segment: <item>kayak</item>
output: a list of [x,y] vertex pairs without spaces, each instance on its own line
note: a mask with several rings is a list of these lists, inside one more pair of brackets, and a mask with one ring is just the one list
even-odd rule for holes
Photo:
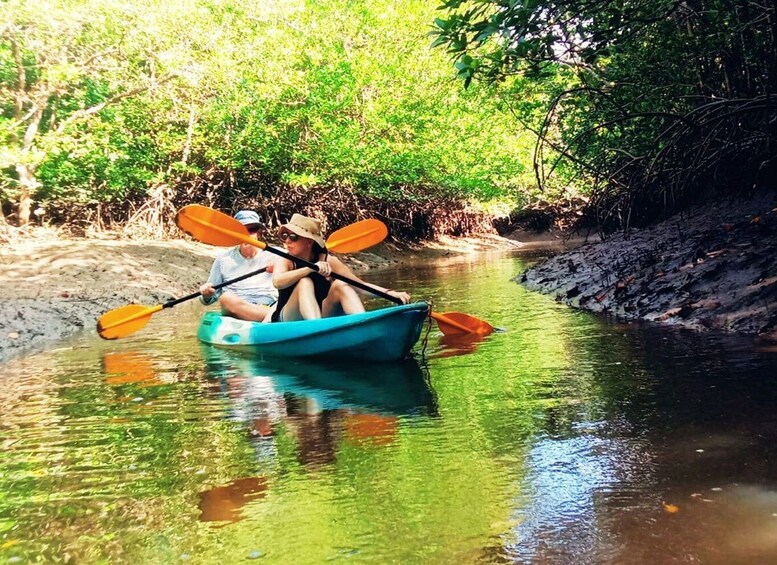
[[264,355],[283,357],[307,357],[368,360],[373,361],[392,361],[405,358],[420,336],[424,321],[428,315],[429,305],[423,301],[356,314],[302,321],[267,323],[252,322],[221,315],[217,312],[206,312],[201,319],[198,330],[198,339],[204,343],[238,349]]

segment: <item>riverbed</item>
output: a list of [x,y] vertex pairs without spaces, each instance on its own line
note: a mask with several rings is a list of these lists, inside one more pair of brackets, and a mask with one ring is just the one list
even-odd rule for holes
[[13,358],[3,364],[0,482],[0,561],[55,561],[132,563],[165,562],[217,563],[251,561],[307,563],[346,559],[357,562],[718,563],[774,562],[777,558],[777,387],[773,387],[777,356],[746,337],[616,321],[571,308],[516,284],[514,278],[546,255],[519,251],[443,256],[424,265],[398,265],[369,273],[368,280],[432,301],[438,311],[461,311],[481,318],[504,330],[482,339],[458,340],[443,337],[433,324],[426,328],[411,360],[397,364],[348,366],[247,357],[199,345],[194,335],[202,306],[192,302],[155,315],[145,328],[126,338],[106,343],[87,331],[57,343],[55,349]]

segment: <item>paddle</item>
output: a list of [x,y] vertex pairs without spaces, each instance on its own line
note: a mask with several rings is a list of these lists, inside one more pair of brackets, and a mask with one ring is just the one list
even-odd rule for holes
[[[243,225],[232,217],[207,207],[199,205],[190,205],[179,210],[176,220],[179,227],[197,240],[213,245],[222,246],[231,246],[240,243],[248,243],[303,265],[318,272],[318,267],[314,264],[295,257],[283,251],[270,247],[264,242],[249,237]],[[495,329],[484,321],[464,313],[456,312],[439,313],[431,312],[430,316],[437,321],[440,329],[445,335],[465,334],[488,335]],[[403,304],[400,299],[366,285],[360,282],[332,272],[331,277],[341,280],[351,285],[398,304]],[[356,241],[359,237],[352,234],[348,239]],[[339,232],[335,232],[331,238]]]
[[430,316],[437,321],[440,331],[446,335],[453,335],[472,334],[480,336],[485,336],[489,335],[494,331],[494,327],[485,321],[462,312],[447,312],[441,313],[431,312]]
[[[201,296],[200,291],[151,307],[135,304],[128,305],[109,311],[100,317],[97,324],[98,334],[105,339],[115,339],[132,334],[145,326],[153,314],[162,310]],[[327,240],[327,248],[335,252],[348,253],[366,249],[384,240],[388,232],[386,226],[378,220],[369,219],[360,221],[333,232]],[[250,237],[245,227],[239,222],[228,216],[224,215],[227,219],[232,220],[243,232],[235,232],[233,239],[222,237],[220,245],[234,245],[240,243],[256,244],[258,241]],[[213,286],[216,290],[265,272],[265,267]],[[206,210],[211,209],[200,206]],[[261,245],[256,245],[264,249]]]

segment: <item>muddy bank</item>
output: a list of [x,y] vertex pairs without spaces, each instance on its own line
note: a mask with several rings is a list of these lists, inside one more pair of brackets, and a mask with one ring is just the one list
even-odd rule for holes
[[[3,297],[0,307],[0,362],[15,356],[36,352],[52,346],[58,341],[83,330],[94,333],[97,318],[107,311],[132,303],[152,306],[196,291],[207,278],[213,259],[220,249],[189,240],[153,241],[126,241],[106,234],[101,238],[65,238],[56,230],[40,228],[3,243],[0,249],[0,293]],[[356,273],[403,263],[495,249],[510,249],[521,245],[517,242],[487,234],[469,238],[450,238],[413,246],[400,246],[384,243],[365,252],[343,257]]]
[[777,338],[777,193],[770,191],[761,193],[746,201],[713,203],[674,217],[652,228],[614,235],[603,242],[591,244],[555,256],[521,274],[517,280],[530,289],[554,295],[560,301],[575,307],[633,320],[639,319],[700,329],[716,329],[764,336],[767,340]]
[[201,244],[182,241],[158,242],[136,242],[106,239],[61,239],[54,233],[41,230],[34,237],[4,245],[0,257],[0,292],[4,298],[0,306],[0,361],[18,354],[40,350],[84,328],[94,332],[97,317],[106,311],[134,302],[152,306],[175,296],[195,291],[207,275],[214,255],[213,249]]

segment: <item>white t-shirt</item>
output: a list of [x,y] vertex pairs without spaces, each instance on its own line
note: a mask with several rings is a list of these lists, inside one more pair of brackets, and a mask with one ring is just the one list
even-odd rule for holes
[[[272,263],[274,255],[264,250],[258,251],[254,257],[246,258],[240,252],[239,246],[235,246],[217,257],[213,263],[208,282],[215,286],[256,270],[265,268]],[[200,298],[205,305],[214,303],[225,289],[232,292],[252,304],[271,304],[278,300],[278,291],[272,283],[272,274],[265,272],[248,278],[220,289],[210,299]]]

